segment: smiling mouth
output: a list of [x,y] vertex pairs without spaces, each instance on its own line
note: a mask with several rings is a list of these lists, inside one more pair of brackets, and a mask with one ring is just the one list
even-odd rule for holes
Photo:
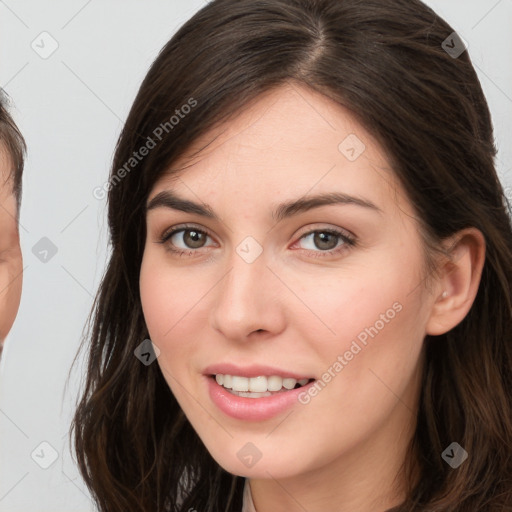
[[248,398],[257,398],[266,397],[285,392],[303,387],[316,379],[311,378],[306,378],[298,380],[293,378],[284,378],[274,375],[270,376],[246,377],[223,374],[209,375],[220,386],[233,395]]

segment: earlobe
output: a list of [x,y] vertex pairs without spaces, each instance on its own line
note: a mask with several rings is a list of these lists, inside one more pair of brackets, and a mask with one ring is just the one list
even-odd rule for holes
[[447,247],[451,247],[449,259],[443,265],[440,272],[429,319],[426,326],[426,334],[433,335],[440,335],[446,333],[457,325],[465,318],[471,307],[477,294],[480,283],[485,257],[486,246],[483,234],[477,228],[468,228],[459,232],[448,240]]

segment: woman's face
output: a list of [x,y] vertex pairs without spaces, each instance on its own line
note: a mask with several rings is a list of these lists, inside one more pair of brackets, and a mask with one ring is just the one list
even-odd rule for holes
[[[340,471],[378,464],[382,471],[389,471],[412,431],[419,385],[421,351],[433,299],[424,288],[424,253],[414,213],[381,148],[346,110],[322,95],[300,86],[284,86],[264,95],[226,125],[198,141],[192,150],[220,136],[194,159],[180,158],[172,168],[189,167],[159,180],[148,198],[146,245],[140,275],[142,306],[150,337],[159,350],[158,364],[176,399],[212,456],[229,472],[253,478],[282,478],[324,470],[324,479]],[[241,391],[239,397],[215,381],[219,373],[218,381]],[[302,383],[316,379],[299,389],[286,390],[295,385],[294,377]],[[246,396],[247,386],[262,393]]]

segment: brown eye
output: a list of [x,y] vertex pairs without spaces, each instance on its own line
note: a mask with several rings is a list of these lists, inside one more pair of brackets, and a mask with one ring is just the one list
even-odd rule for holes
[[322,256],[324,252],[326,256],[331,255],[355,245],[355,239],[348,235],[340,231],[332,229],[326,229],[311,231],[302,236],[299,241],[305,240],[308,242],[304,248],[310,252],[317,253],[315,256]]
[[325,250],[329,250],[334,249],[337,245],[339,240],[339,236],[328,232],[315,232],[313,239],[314,245],[320,249]]
[[212,239],[208,232],[205,231],[194,226],[185,226],[181,225],[163,233],[160,238],[159,242],[167,247],[171,252],[179,254],[181,256],[186,254],[192,256],[194,252],[201,253],[200,249],[209,247],[206,244],[208,238]]
[[191,229],[183,230],[183,235],[182,239],[186,245],[190,248],[194,249],[202,247],[204,245],[207,235],[199,230]]

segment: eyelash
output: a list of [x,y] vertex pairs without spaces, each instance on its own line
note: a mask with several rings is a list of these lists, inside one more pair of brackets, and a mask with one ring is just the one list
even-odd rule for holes
[[[327,228],[325,229],[317,229],[309,231],[303,234],[299,239],[300,240],[314,233],[326,233],[337,236],[343,241],[342,245],[333,249],[325,251],[319,250],[317,251],[305,249],[303,250],[317,254],[313,257],[325,257],[334,256],[356,246],[357,244],[356,238],[345,233],[340,230],[332,228]],[[179,232],[194,231],[206,235],[211,238],[213,237],[207,230],[198,228],[194,226],[184,225],[175,228],[170,231],[163,233],[158,242],[162,244],[166,244],[169,251],[181,257],[186,255],[190,256],[200,250],[200,248],[187,250],[173,248],[171,244],[167,242],[172,238],[172,236]]]

